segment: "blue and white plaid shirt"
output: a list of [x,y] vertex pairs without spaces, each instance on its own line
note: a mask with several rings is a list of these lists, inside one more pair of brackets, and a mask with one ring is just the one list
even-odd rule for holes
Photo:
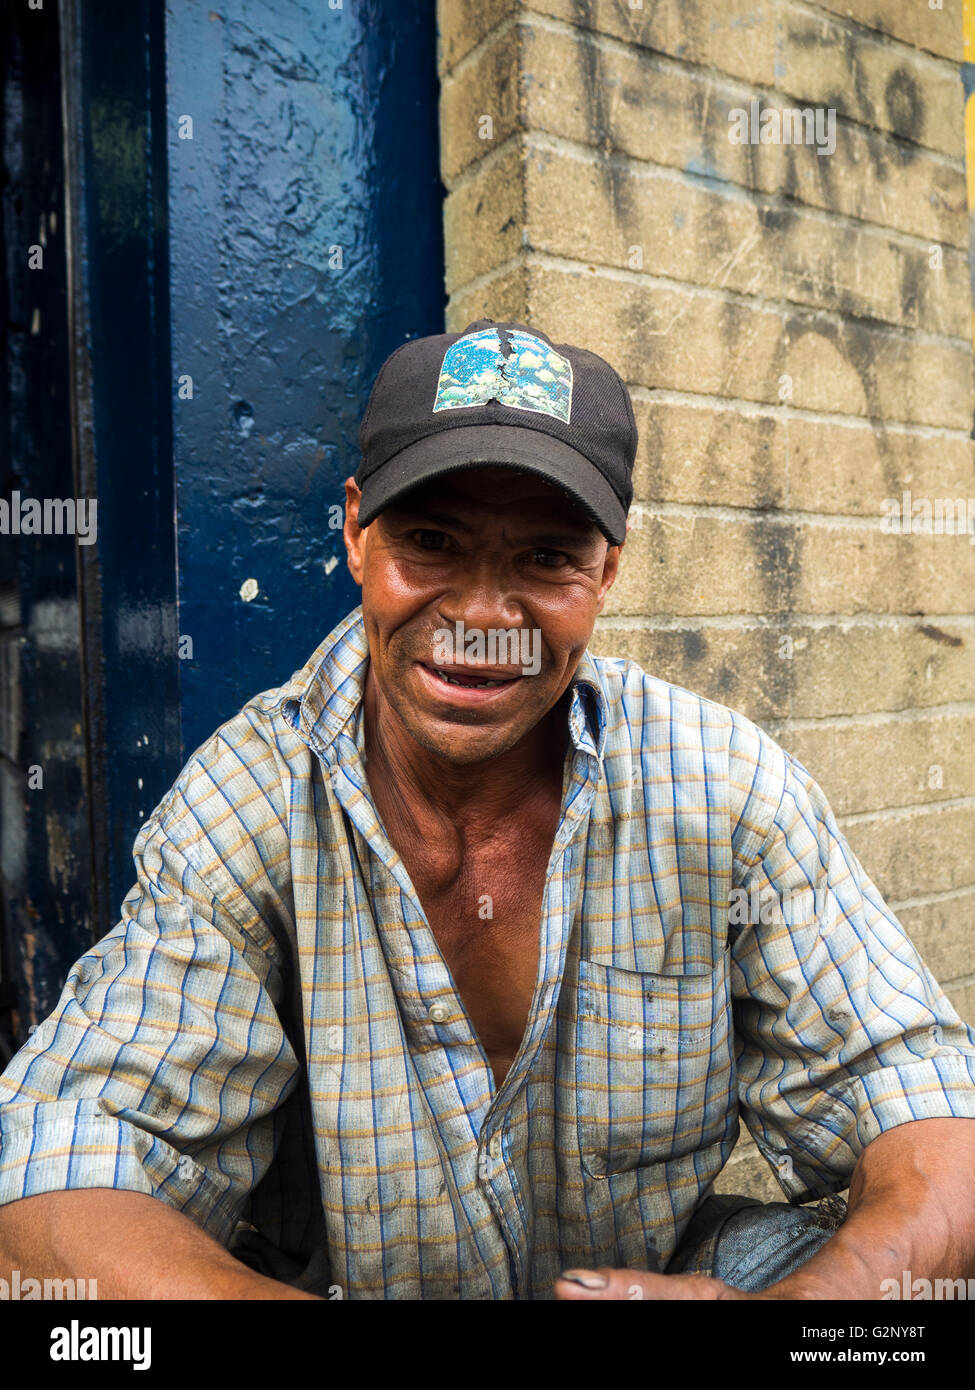
[[665,1263],[737,1140],[740,1112],[791,1199],[843,1189],[864,1146],[882,1131],[919,1117],[975,1116],[975,1043],[841,835],[822,792],[803,767],[741,714],[650,676],[629,661],[583,657],[574,682],[564,800],[546,877],[537,982],[523,1045],[500,1091],[405,869],[378,820],[364,769],[362,698],[368,650],[359,608],[335,629],[288,684],[255,697],[196,751],[134,842],[137,879],[115,928],[73,966],[57,1006],[0,1077],[0,1203],[51,1190],[107,1186],[149,1193],[178,1209],[266,1271],[333,1297],[482,1299],[548,1297],[562,1267]]

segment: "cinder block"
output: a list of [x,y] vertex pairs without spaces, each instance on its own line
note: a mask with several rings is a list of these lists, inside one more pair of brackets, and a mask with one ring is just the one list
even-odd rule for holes
[[478,4],[457,4],[455,0],[438,0],[437,9],[438,37],[438,65],[441,78],[449,71],[496,27],[519,9],[519,0],[478,0]]
[[818,625],[785,615],[769,626],[723,627],[706,624],[683,628],[657,628],[649,617],[644,628],[613,628],[613,618],[601,619],[589,647],[598,654],[632,659],[650,673],[740,711],[760,722],[791,717],[814,718],[917,708],[971,699],[975,684],[975,632],[971,623],[943,621],[941,625],[914,620],[885,624],[871,617],[856,623]]
[[[801,728],[772,726],[769,730],[777,741],[804,764],[824,790],[837,816],[975,796],[975,714],[931,714],[905,719],[886,719],[880,722],[819,723]],[[975,861],[971,873],[975,882]]]
[[884,428],[881,424],[824,422],[790,414],[785,423],[788,505],[798,510],[846,514],[883,515],[885,498],[903,501],[904,491],[911,491],[913,498],[975,498],[975,447],[969,433],[955,438]]
[[[768,193],[781,191],[794,201],[921,237],[928,243],[955,246],[967,253],[968,227],[964,173],[960,163],[865,128],[837,122],[835,152],[821,155],[810,145],[736,144],[730,139],[732,112],[749,109],[754,91],[707,76],[697,69],[680,70],[638,49],[627,51],[584,33],[553,32],[524,21],[501,29],[456,76],[445,76],[441,97],[441,159],[443,175],[449,189],[462,171],[500,145],[516,129],[546,132],[594,149],[604,158],[607,190],[618,180],[616,166],[605,157],[610,152]],[[491,119],[490,138],[485,138],[484,116]]]
[[446,316],[447,332],[460,331],[471,321],[485,317],[529,323],[544,330],[544,325],[532,317],[528,284],[529,278],[528,268],[521,264],[475,289],[466,288],[448,302]]
[[765,0],[729,0],[717,8],[711,0],[654,0],[639,7],[613,0],[589,0],[582,6],[574,0],[530,0],[531,9],[588,30],[609,35],[637,49],[653,50],[696,66],[710,67],[766,85],[775,84],[776,16],[774,5]]
[[915,498],[975,496],[975,445],[969,436],[930,435],[853,419],[843,423],[804,416],[780,406],[744,408],[712,398],[684,403],[635,392],[633,405],[640,438],[633,480],[636,499],[767,509],[788,507],[802,512],[883,517],[885,499],[901,500],[908,489]]
[[453,293],[471,281],[494,270],[521,250],[529,234],[530,221],[526,217],[524,190],[522,141],[518,140],[502,147],[497,159],[487,159],[476,165],[470,178],[460,183],[446,198],[444,208],[445,248],[445,282],[448,293]]
[[945,340],[931,341],[908,334],[876,329],[857,319],[827,320],[812,314],[796,314],[787,320],[785,369],[794,404],[806,409],[866,415],[873,419],[895,420],[960,429],[970,424],[972,392],[971,344]]
[[[963,0],[944,0],[940,8],[935,9],[916,0],[822,0],[822,7],[900,41],[957,62],[962,59]],[[910,54],[904,54],[905,61],[910,61]]]
[[[802,104],[829,104],[848,119],[892,133],[900,138],[957,156],[963,150],[963,102],[959,100],[957,67],[910,52],[873,32],[790,3],[778,7],[780,27],[778,51],[779,73],[773,86],[798,98]],[[915,30],[932,36],[941,25],[940,16],[928,6],[910,3],[912,14],[927,21]],[[876,9],[896,10],[898,5],[876,0]],[[950,56],[957,62],[960,58],[960,24],[958,49]],[[824,8],[842,11],[840,6],[827,4]]]
[[901,814],[883,813],[874,818],[840,823],[847,839],[868,874],[888,902],[970,887],[972,879],[971,845],[975,842],[975,807],[965,805],[958,807],[932,808]]
[[[489,0],[477,7],[441,7],[442,127],[449,329],[479,317],[514,318],[603,354],[631,385],[640,433],[633,528],[592,649],[620,656],[766,722],[822,783],[867,871],[890,901],[972,887],[973,717],[935,707],[970,704],[975,683],[975,549],[964,535],[890,535],[881,528],[885,502],[902,498],[967,500],[973,486],[971,308],[967,261],[970,235],[963,161],[960,0],[935,11],[918,0],[726,0],[659,0],[638,9],[610,0]],[[729,116],[760,95],[763,105],[835,107],[836,148],[732,143]],[[971,905],[966,894],[904,911],[942,973],[973,997],[965,931]],[[755,1149],[738,1148],[737,1179],[752,1173],[766,1200],[779,1200],[778,1184]],[[930,716],[873,722],[848,716],[928,710]]]
[[761,510],[783,507],[786,503],[789,424],[778,407],[745,410],[713,398],[687,403],[663,400],[633,390],[633,407],[638,430],[638,447],[634,470],[634,495],[639,502],[665,501],[739,507]]
[[498,148],[515,130],[524,128],[521,50],[524,32],[519,25],[501,31],[474,56],[458,78],[447,75],[442,82],[440,104],[441,172],[448,189],[463,169]]
[[[910,936],[926,964],[939,983],[975,974],[975,886],[971,891],[955,897],[940,899],[922,905],[900,909],[891,904],[896,916]],[[972,865],[972,876],[975,883],[975,865]]]
[[717,518],[704,509],[685,515],[644,513],[639,528],[629,531],[617,581],[607,596],[604,612],[608,618],[616,614],[670,616],[756,613],[762,615],[794,613],[804,615],[933,612],[967,614],[975,587],[975,548],[961,535],[925,536],[893,536],[874,529],[807,524],[762,517],[750,521]]
[[[788,367],[788,347],[781,313],[679,287],[671,289],[649,287],[637,277],[615,279],[595,275],[595,269],[572,273],[531,263],[529,295],[535,320],[562,341],[576,341],[608,358],[629,384],[685,390],[692,382],[699,393],[764,401],[777,400],[779,379]],[[814,368],[804,368],[807,386]]]

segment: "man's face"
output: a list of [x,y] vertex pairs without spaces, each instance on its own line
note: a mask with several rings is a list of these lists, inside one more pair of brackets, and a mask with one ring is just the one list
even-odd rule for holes
[[[509,469],[484,466],[450,475],[414,490],[361,530],[356,522],[360,490],[348,479],[345,536],[351,574],[362,587],[363,616],[370,647],[371,672],[380,694],[418,744],[456,766],[496,757],[515,746],[555,705],[568,686],[617,572],[620,553],[562,492],[540,479]],[[491,634],[520,630],[520,653],[531,652],[531,675],[503,638],[491,647]],[[463,641],[457,642],[457,622],[463,623]],[[444,631],[452,633],[453,645],[445,644]]]

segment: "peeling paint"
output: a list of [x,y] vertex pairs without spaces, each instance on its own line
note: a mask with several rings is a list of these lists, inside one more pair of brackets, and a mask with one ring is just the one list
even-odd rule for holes
[[[358,428],[368,393],[381,362],[405,338],[443,331],[442,196],[439,179],[435,4],[327,7],[304,0],[283,7],[269,0],[231,0],[215,25],[198,6],[171,6],[167,29],[170,131],[175,113],[192,110],[200,140],[170,139],[170,179],[173,359],[201,385],[191,407],[175,411],[173,443],[179,502],[180,632],[193,634],[194,658],[180,666],[184,748],[194,748],[256,691],[286,679],[337,621],[360,600],[348,569],[321,559],[330,506],[344,504],[343,482],[358,465]],[[240,587],[247,576],[260,576],[258,590]]]

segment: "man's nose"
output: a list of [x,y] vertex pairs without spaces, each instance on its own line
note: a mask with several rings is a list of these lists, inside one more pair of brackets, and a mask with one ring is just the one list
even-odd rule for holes
[[450,623],[462,620],[467,628],[507,628],[519,626],[523,619],[523,610],[507,566],[492,560],[473,565],[454,578],[448,589],[442,596],[438,606],[442,617]]

